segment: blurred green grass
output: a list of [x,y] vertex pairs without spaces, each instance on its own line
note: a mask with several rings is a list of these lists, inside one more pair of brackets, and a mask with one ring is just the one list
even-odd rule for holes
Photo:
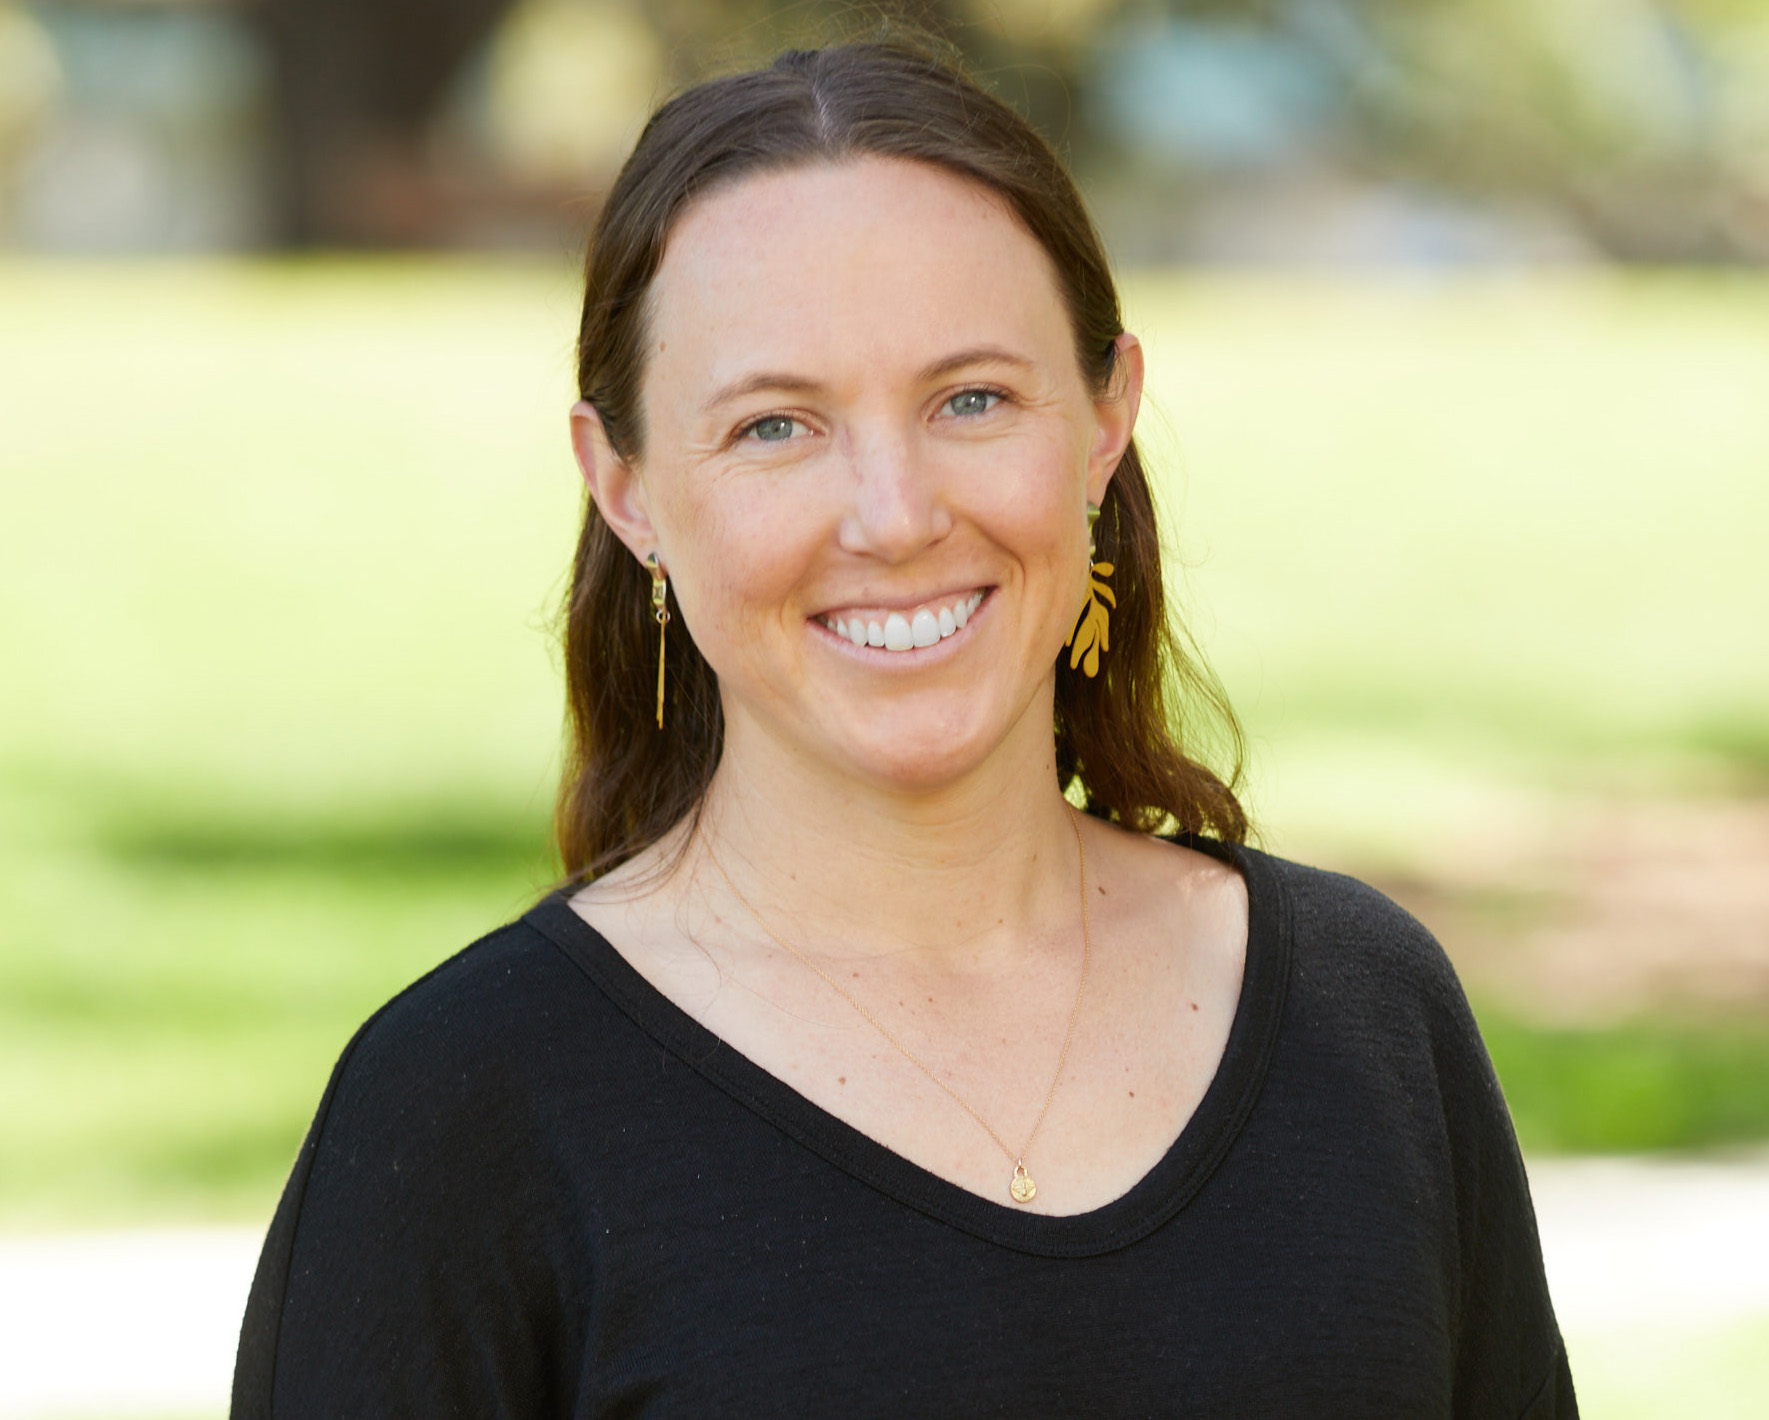
[[[0,266],[0,1220],[265,1217],[332,1061],[356,1024],[386,996],[523,905],[550,880],[544,823],[557,761],[560,694],[549,632],[580,501],[566,442],[575,278],[561,265],[404,260]],[[1173,580],[1253,735],[1251,795],[1270,846],[1353,861],[1404,854],[1443,825],[1503,813],[1508,789],[1573,786],[1673,794],[1759,791],[1769,780],[1769,593],[1760,540],[1769,519],[1769,281],[1726,275],[1486,277],[1427,283],[1178,278],[1154,273],[1127,284],[1128,313],[1150,347],[1151,407],[1143,425],[1174,531]],[[1644,1020],[1595,1031],[1550,1031],[1483,1008],[1483,1021],[1528,1147],[1677,1148],[1769,1134],[1769,1030]]]
[[1530,1153],[1565,1152],[1631,1153],[1668,1149],[1695,1149],[1769,1139],[1769,1029],[1754,1021],[1641,1020],[1587,1028],[1554,1027],[1519,1020],[1494,1007],[1478,1010],[1486,1044],[1503,1083],[1520,1141]]
[[1769,714],[1769,656],[1761,655],[1769,593],[1760,535],[1769,517],[1769,427],[1761,401],[1769,382],[1769,283],[1753,277],[1595,274],[1560,278],[1473,278],[1447,284],[1137,283],[1128,305],[1146,328],[1161,437],[1157,465],[1178,473],[1169,501],[1211,617],[1207,639],[1250,720],[1444,732],[1581,758],[1675,750],[1718,753],[1762,769]]

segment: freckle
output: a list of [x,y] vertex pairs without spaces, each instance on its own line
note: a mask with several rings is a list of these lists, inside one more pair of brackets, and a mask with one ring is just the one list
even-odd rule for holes
[[838,1077],[838,1084],[845,1085],[846,1083],[846,1077],[845,1076],[841,1077]]
[[1130,1098],[1134,1098],[1134,1091],[1129,1091],[1128,1093]]
[[856,971],[851,973],[851,975],[854,979],[858,979],[860,974]]
[[931,995],[927,999],[929,1003],[933,1003],[934,999]]
[[1190,1009],[1195,1012],[1199,1010],[1199,1006],[1195,1001],[1190,1004]]

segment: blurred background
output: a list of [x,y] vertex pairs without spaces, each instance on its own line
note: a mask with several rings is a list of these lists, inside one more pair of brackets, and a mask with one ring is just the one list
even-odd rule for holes
[[[333,1059],[375,1005],[544,889],[562,704],[553,626],[581,497],[565,436],[581,238],[650,106],[684,84],[800,46],[904,21],[944,37],[1069,156],[1114,254],[1153,382],[1142,437],[1160,478],[1177,603],[1248,725],[1247,791],[1266,848],[1358,873],[1398,897],[1441,936],[1468,984],[1532,1165],[1563,1320],[1588,1417],[1769,1414],[1769,1282],[1769,1172],[1769,0],[940,0],[870,7],[707,0],[0,0],[0,1379],[0,1415],[220,1415],[244,1275]],[[56,1338],[137,1296],[104,1368]]]

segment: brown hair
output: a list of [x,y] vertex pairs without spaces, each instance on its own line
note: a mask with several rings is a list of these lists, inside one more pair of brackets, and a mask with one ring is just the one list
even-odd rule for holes
[[[898,41],[872,41],[783,54],[767,68],[704,82],[656,111],[608,195],[589,245],[578,350],[578,391],[598,412],[611,447],[623,458],[639,457],[643,433],[640,394],[648,292],[673,227],[689,203],[713,187],[762,171],[873,154],[933,164],[974,180],[1002,198],[1051,257],[1068,308],[1081,370],[1096,390],[1109,382],[1122,317],[1098,234],[1059,159],[1025,120],[946,63]],[[1231,786],[1240,777],[1241,733],[1217,681],[1182,645],[1165,612],[1159,536],[1147,479],[1133,442],[1110,482],[1097,529],[1098,557],[1114,564],[1110,648],[1097,679],[1070,669],[1066,650],[1056,667],[1055,730],[1058,781],[1092,813],[1144,832],[1173,827],[1240,841],[1248,824]],[[555,820],[565,872],[590,880],[643,850],[701,805],[722,751],[723,721],[716,678],[677,618],[668,634],[666,729],[655,727],[656,636],[648,577],[590,502],[586,508],[566,610],[564,642],[571,740]],[[1199,727],[1229,751],[1232,768],[1226,781],[1181,749]],[[1178,723],[1179,704],[1197,705],[1202,727]]]

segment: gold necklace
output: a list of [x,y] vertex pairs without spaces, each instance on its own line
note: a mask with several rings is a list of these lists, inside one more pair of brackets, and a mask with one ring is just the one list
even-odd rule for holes
[[1083,958],[1081,976],[1057,1066],[1040,1111],[1020,1151],[1013,1150],[979,1112],[943,1080],[834,978],[778,935],[736,887],[718,859],[700,824],[695,827],[705,852],[731,895],[742,905],[767,937],[824,980],[893,1046],[976,1121],[1015,1166],[1008,1191],[1015,1204],[1031,1203],[1038,1189],[1023,1163],[1048,1111],[1066,1063],[1085,988],[1091,950],[1088,915],[1085,852],[1075,810],[1069,806],[1071,826],[1075,834],[1080,862],[1080,881]]

